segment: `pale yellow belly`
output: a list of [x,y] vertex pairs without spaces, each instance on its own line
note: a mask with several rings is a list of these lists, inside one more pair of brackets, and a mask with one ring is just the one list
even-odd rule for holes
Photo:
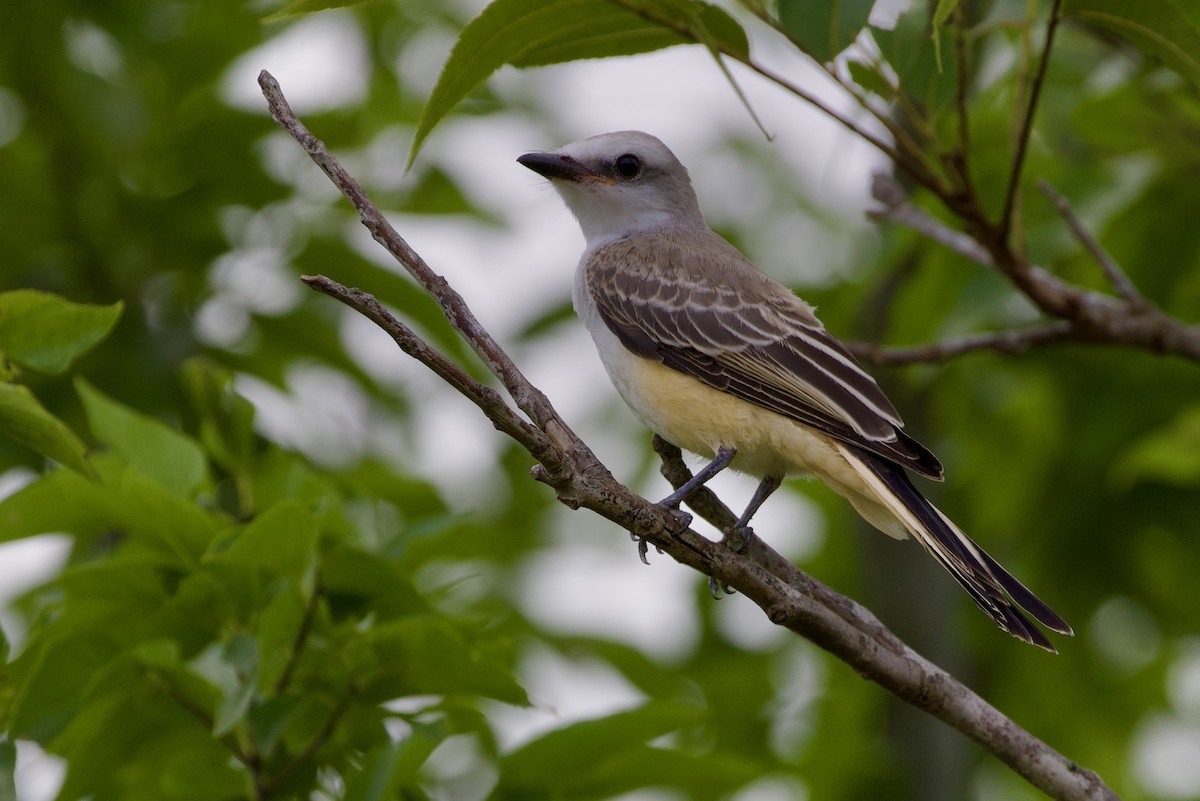
[[843,455],[843,449],[833,439],[789,419],[718,390],[660,364],[629,354],[620,376],[611,375],[618,390],[638,418],[653,431],[683,449],[711,459],[723,445],[737,450],[731,468],[757,477],[799,475],[813,476],[847,499],[864,518],[883,533],[900,540],[911,535],[907,527]]
[[753,476],[811,474],[831,484],[840,493],[861,487],[862,481],[828,437],[778,414],[706,385],[692,377],[627,352],[616,357],[617,364],[606,364],[617,389],[638,418],[652,430],[683,449],[711,458],[724,445],[738,451],[730,467]]
[[889,505],[849,462],[842,447],[830,437],[783,416],[716,389],[661,364],[632,354],[606,327],[589,303],[579,304],[579,292],[576,301],[611,380],[632,411],[648,428],[683,449],[711,459],[722,446],[737,450],[731,468],[757,477],[803,475],[813,476],[850,501],[864,518],[889,536],[902,539],[910,535]]

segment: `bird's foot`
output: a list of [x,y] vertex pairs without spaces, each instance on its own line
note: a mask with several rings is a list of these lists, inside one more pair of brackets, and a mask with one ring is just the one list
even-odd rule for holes
[[742,525],[736,524],[723,530],[724,538],[724,542],[738,554],[744,554],[756,537],[753,528],[747,525]]
[[668,506],[663,504],[666,502],[661,502],[657,505],[670,511],[677,524],[675,528],[670,531],[671,536],[678,539],[683,533],[689,529],[693,521],[693,515],[675,506]]

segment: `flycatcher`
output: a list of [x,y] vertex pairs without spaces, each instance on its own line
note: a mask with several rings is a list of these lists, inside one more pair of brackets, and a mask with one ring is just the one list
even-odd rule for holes
[[618,392],[645,425],[673,444],[712,460],[695,478],[660,503],[675,509],[695,489],[727,466],[763,479],[737,525],[741,530],[786,475],[811,474],[845,497],[870,524],[896,539],[912,536],[945,568],[1001,629],[1024,641],[1054,652],[1052,643],[1017,607],[1047,627],[1070,636],[1072,628],[969,538],[917,491],[906,471],[941,481],[943,468],[934,455],[902,430],[902,419],[880,388],[814,315],[812,308],[781,284],[763,274],[706,224],[685,167],[659,139],[642,132],[624,131],[587,138],[554,151],[524,154],[518,162],[549,179],[579,223],[587,243],[575,276],[573,301]]

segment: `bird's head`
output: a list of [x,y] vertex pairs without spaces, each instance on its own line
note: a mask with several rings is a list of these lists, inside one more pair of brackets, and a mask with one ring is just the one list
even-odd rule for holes
[[638,232],[671,227],[703,226],[704,222],[686,168],[658,138],[639,131],[622,131],[590,137],[552,151],[527,153],[517,159],[519,163],[549,179],[577,219],[590,247]]

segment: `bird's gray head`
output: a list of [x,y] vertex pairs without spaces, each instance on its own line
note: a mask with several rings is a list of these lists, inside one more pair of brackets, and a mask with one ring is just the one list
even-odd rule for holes
[[549,179],[577,219],[590,247],[638,232],[668,227],[705,226],[686,168],[658,138],[639,131],[621,131],[586,138],[554,151],[528,153],[518,158],[519,163]]

